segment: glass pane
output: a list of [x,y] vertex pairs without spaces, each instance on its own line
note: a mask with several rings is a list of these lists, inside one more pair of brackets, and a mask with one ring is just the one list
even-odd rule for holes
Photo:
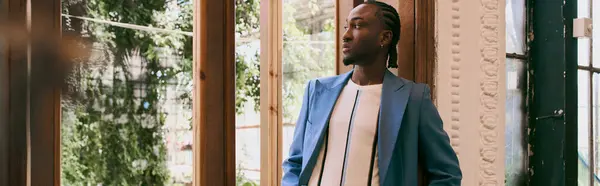
[[[192,148],[193,136],[191,119],[192,115],[192,36],[192,0],[183,0],[170,2],[160,1],[136,1],[134,5],[111,0],[98,0],[84,1],[62,0],[62,13],[70,16],[62,16],[63,30],[63,37],[72,41],[70,50],[80,52],[74,59],[77,63],[76,67],[68,80],[70,91],[63,94],[62,107],[61,144],[61,184],[66,185],[192,185]],[[155,27],[162,29],[152,31]]]
[[521,185],[525,183],[527,176],[526,168],[527,168],[525,151],[526,147],[525,144],[527,144],[525,140],[526,135],[527,123],[525,117],[525,91],[527,87],[524,61],[516,59],[506,59],[506,134],[506,157],[505,161],[506,167],[506,185]]
[[578,139],[578,156],[579,160],[578,181],[580,184],[583,183],[583,185],[589,185],[589,172],[591,171],[590,166],[590,150],[589,143],[590,137],[589,133],[590,111],[590,106],[591,100],[589,99],[590,91],[589,81],[590,83],[589,71],[579,70],[578,73]]
[[236,179],[237,185],[258,185],[260,181],[260,158],[261,154],[260,149],[260,91],[259,87],[260,81],[260,71],[259,67],[260,61],[260,30],[259,32],[260,24],[259,20],[260,6],[260,0],[235,0],[236,25],[235,29],[236,41],[236,48],[235,52],[236,62],[236,167]]
[[526,78],[524,61],[516,59],[507,59],[506,68],[507,72],[506,77],[506,83],[507,87],[506,96],[506,124],[505,128],[506,150],[506,157],[505,161],[506,171],[506,185],[523,185],[526,181],[526,156],[526,133],[527,125],[525,117],[525,102]]
[[283,0],[283,50],[282,58],[283,68],[283,92],[282,96],[283,102],[283,157],[288,157],[290,145],[292,141],[295,124],[302,105],[302,97],[308,80],[320,77],[335,75],[335,23],[334,19],[335,13],[335,0]]
[[[590,50],[591,42],[590,38],[578,38],[578,64],[582,66],[588,66],[590,63]],[[578,7],[577,13],[579,18],[591,18],[590,5],[591,0],[578,0],[577,3],[577,9]]]
[[593,123],[594,135],[593,133],[594,141],[593,151],[594,153],[594,172],[596,182],[600,181],[598,179],[600,175],[600,135],[600,104],[599,99],[600,93],[599,91],[600,87],[599,81],[600,83],[600,74],[594,72],[592,81],[593,85],[593,91],[592,95],[593,103],[592,101],[593,113]]
[[592,17],[593,16],[592,21],[593,19],[593,26],[595,29],[594,28],[592,32],[593,42],[593,54],[596,54],[594,58],[593,59],[593,66],[597,68],[600,68],[600,21],[600,2],[597,1],[593,3]]
[[506,0],[506,7],[505,11],[506,15],[506,52],[509,53],[525,54],[526,47],[525,46],[525,22],[526,18],[525,9],[525,0]]
[[[591,18],[591,2],[595,0],[578,0],[577,3],[577,16],[580,18],[586,17],[587,18]],[[597,4],[596,2],[595,4]]]
[[589,66],[590,62],[590,57],[591,53],[590,49],[591,43],[591,39],[589,38],[578,38],[578,44],[577,42],[578,48],[578,65],[583,66]]

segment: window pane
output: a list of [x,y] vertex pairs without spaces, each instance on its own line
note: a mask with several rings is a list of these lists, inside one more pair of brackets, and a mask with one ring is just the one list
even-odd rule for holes
[[[591,5],[590,3],[595,0],[578,0],[577,3],[577,16],[580,18],[586,17],[587,18],[591,18]],[[597,4],[596,2],[595,4]]]
[[505,11],[506,15],[506,53],[512,53],[525,54],[525,42],[525,22],[526,18],[525,9],[525,0],[506,0],[506,7]]
[[[578,38],[578,64],[584,66],[588,66],[590,63],[590,50],[591,42],[590,38]],[[591,0],[578,0],[577,3],[577,14],[579,18],[591,18],[590,5]]]
[[524,61],[516,59],[507,59],[506,68],[507,72],[506,79],[507,90],[506,93],[506,131],[505,135],[506,143],[506,157],[505,161],[506,171],[506,185],[521,185],[525,183],[527,174],[526,171],[527,165],[525,159],[527,157],[525,153],[526,148],[525,143],[526,132],[525,105],[526,76],[525,71]]
[[599,100],[600,92],[599,93],[600,85],[599,83],[600,79],[600,74],[594,72],[592,82],[593,80],[593,91],[592,95],[593,103],[592,102],[593,110],[593,115],[594,143],[593,152],[594,150],[594,165],[595,181],[598,185],[598,179],[600,175],[600,139],[600,104]]
[[593,39],[593,50],[594,50],[593,54],[596,54],[594,58],[593,59],[593,66],[597,68],[600,68],[600,21],[600,2],[596,1],[593,5],[592,15],[593,17],[593,27],[595,27],[592,32]]
[[259,184],[260,180],[260,113],[259,109],[260,89],[259,90],[260,78],[259,60],[260,42],[260,24],[259,20],[260,4],[260,0],[235,0],[236,26],[235,25],[236,44],[236,127],[236,179],[237,185],[248,185]]
[[591,43],[591,39],[589,38],[578,38],[578,44],[577,42],[578,48],[578,65],[583,66],[589,66],[590,64],[590,57],[591,53],[590,49]]
[[289,152],[289,148],[292,141],[295,124],[302,105],[302,99],[307,81],[314,78],[335,75],[335,23],[334,19],[335,13],[335,0],[283,0],[283,50],[282,58],[283,68],[283,92],[282,96],[283,102],[283,157],[287,157]]
[[112,0],[74,1],[63,0],[62,14],[91,18],[86,21],[78,17],[62,16],[63,30],[63,37],[71,39],[70,50],[79,54],[75,60],[77,64],[68,81],[70,92],[64,92],[62,103],[61,145],[61,184],[66,185],[192,185],[192,141],[193,136],[191,119],[192,79],[192,0],[185,0],[169,2],[153,1],[136,1],[134,5]]
[[578,139],[578,156],[579,160],[578,181],[581,184],[585,185],[589,185],[589,172],[591,171],[590,166],[590,151],[589,142],[590,138],[589,131],[589,124],[590,120],[589,116],[589,112],[591,100],[589,98],[589,93],[590,89],[589,84],[590,79],[588,71],[580,70],[578,72]]

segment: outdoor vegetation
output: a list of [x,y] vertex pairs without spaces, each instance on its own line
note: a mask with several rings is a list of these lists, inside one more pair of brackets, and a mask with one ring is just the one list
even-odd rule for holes
[[[79,44],[75,47],[88,51],[85,55],[75,60],[77,65],[68,79],[69,91],[64,92],[62,103],[61,146],[61,184],[66,185],[189,185],[191,181],[191,144],[192,56],[193,6],[191,0],[62,0],[63,36],[77,39]],[[305,84],[308,79],[327,74],[334,74],[333,13],[323,18],[325,1],[307,0],[297,0],[284,3],[284,53],[283,58],[284,80],[284,114],[287,123],[294,121],[298,111]],[[236,111],[238,115],[246,114],[245,105],[252,103],[255,112],[259,110],[259,51],[260,41],[259,0],[235,0],[236,8]],[[238,185],[258,185],[258,179],[246,178],[243,163],[239,163],[237,178]]]

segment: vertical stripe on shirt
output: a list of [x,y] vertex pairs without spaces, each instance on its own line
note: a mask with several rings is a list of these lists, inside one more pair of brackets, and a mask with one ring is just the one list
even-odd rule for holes
[[351,136],[354,123],[354,117],[355,119],[357,105],[359,104],[359,99],[361,94],[360,90],[357,90],[357,93],[354,102],[354,104],[351,115],[348,129],[348,133],[346,137],[346,144],[344,156],[344,162],[342,168],[342,174],[340,182],[342,186],[343,185],[345,184],[346,171],[348,153],[350,150]]

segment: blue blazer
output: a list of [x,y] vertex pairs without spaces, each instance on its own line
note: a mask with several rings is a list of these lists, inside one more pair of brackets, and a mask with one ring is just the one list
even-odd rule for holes
[[[384,77],[380,108],[378,146],[379,155],[378,159],[380,186],[416,186],[419,182],[418,169],[423,168],[424,174],[427,178],[427,185],[460,186],[462,175],[457,157],[450,145],[448,136],[444,130],[442,121],[430,97],[430,91],[427,85],[414,83],[396,76],[387,70]],[[311,80],[306,87],[300,114],[298,119],[288,157],[283,163],[283,173],[282,186],[307,185],[317,158],[332,111],[339,95],[350,78],[353,71],[341,75]]]

